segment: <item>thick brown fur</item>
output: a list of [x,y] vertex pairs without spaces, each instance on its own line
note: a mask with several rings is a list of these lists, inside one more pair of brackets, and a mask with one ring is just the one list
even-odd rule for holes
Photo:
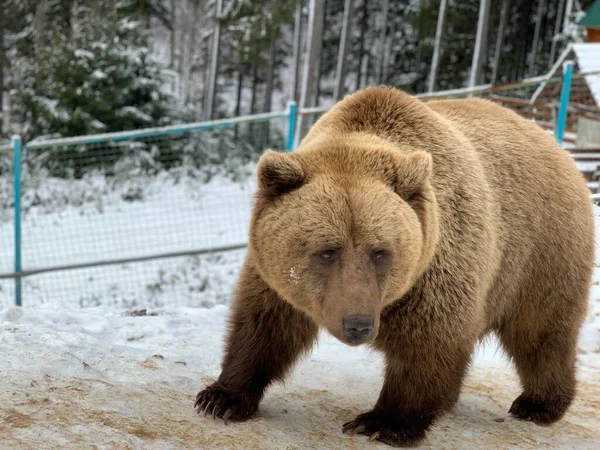
[[[509,409],[516,417],[545,425],[559,420],[572,402],[576,390],[575,359],[578,330],[584,319],[594,259],[595,233],[591,203],[585,182],[569,155],[541,128],[508,110],[482,99],[423,102],[395,89],[381,87],[362,90],[340,101],[314,125],[297,150],[289,155],[268,151],[259,161],[257,198],[253,213],[248,254],[237,289],[221,375],[217,381],[198,394],[197,409],[228,420],[244,420],[255,414],[267,385],[282,379],[301,353],[309,351],[321,326],[349,345],[366,343],[386,354],[385,381],[375,408],[343,426],[345,432],[365,434],[394,446],[418,443],[437,417],[456,403],[475,343],[489,332],[496,332],[519,374],[524,390]],[[349,329],[347,319],[372,318],[372,327]],[[369,335],[356,337],[362,328]]]

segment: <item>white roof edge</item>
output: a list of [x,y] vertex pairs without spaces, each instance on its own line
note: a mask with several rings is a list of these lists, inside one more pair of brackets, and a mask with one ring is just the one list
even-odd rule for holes
[[583,77],[596,104],[600,106],[600,74],[598,73],[600,70],[600,43],[587,42],[574,44],[573,49],[578,62],[580,72],[591,74]]

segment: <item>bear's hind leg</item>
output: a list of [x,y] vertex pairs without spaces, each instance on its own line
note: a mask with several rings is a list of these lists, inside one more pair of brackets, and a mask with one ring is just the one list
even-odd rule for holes
[[[514,317],[506,321],[499,330],[499,336],[504,348],[514,362],[522,384],[523,392],[513,403],[509,412],[517,418],[534,422],[538,424],[550,424],[561,419],[573,400],[576,390],[575,367],[576,350],[581,308],[569,309],[545,307],[538,308],[536,313],[532,307],[529,315],[525,307]],[[554,306],[553,299],[548,298],[544,304]],[[576,300],[570,305],[580,305],[586,301]],[[563,299],[559,299],[562,305],[570,304]],[[531,306],[536,304],[531,302],[522,304]],[[582,294],[587,298],[587,292]]]
[[309,350],[317,337],[318,327],[306,316],[278,297],[250,266],[243,268],[229,322],[229,328],[221,374],[216,382],[199,392],[194,406],[198,413],[208,414],[225,420],[242,421],[249,419],[256,413],[265,390],[273,381],[281,380],[301,354]]

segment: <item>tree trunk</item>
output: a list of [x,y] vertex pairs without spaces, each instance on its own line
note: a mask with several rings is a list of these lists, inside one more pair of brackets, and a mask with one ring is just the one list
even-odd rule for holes
[[485,50],[487,45],[488,24],[489,20],[491,0],[480,0],[479,18],[478,19],[477,31],[473,55],[470,77],[469,78],[469,86],[472,87],[478,85],[481,81],[481,75],[484,59]]
[[189,5],[189,1],[185,0],[181,6],[182,16],[180,27],[181,27],[180,34],[178,56],[178,65],[177,70],[179,74],[183,74],[183,69],[185,57],[185,53],[188,33],[188,29],[189,15],[184,12],[188,11]]
[[297,0],[297,3],[295,13],[294,27],[293,42],[293,56],[292,61],[293,83],[291,98],[293,101],[298,102],[299,94],[299,72],[300,66],[301,44],[302,14],[302,0]]
[[[253,66],[252,81],[251,94],[250,113],[251,115],[256,113],[256,107],[257,93],[259,82],[259,78],[258,65],[255,63]],[[248,127],[250,144],[254,147],[257,142],[256,137],[254,131],[256,124],[250,123]]]
[[[238,117],[241,115],[241,102],[242,98],[243,88],[244,68],[242,63],[240,61],[238,72],[238,83],[237,88],[236,99],[235,116]],[[237,124],[234,131],[234,142],[237,143],[239,128]],[[240,59],[241,61],[241,56]]]
[[100,0],[95,0],[94,2],[93,15],[93,24],[94,28],[93,33],[94,39],[97,40],[100,38],[101,32],[100,26],[101,26],[102,15],[100,7]]
[[382,72],[382,83],[387,83],[389,78],[390,60],[392,52],[392,46],[395,33],[396,20],[392,20],[390,27],[390,32],[387,37],[385,46],[384,51],[383,65]]
[[360,42],[358,64],[356,84],[356,89],[354,90],[359,90],[362,84],[363,63],[364,53],[364,47],[366,30],[368,23],[368,7],[367,0],[363,0],[363,4],[361,21]]
[[196,42],[196,35],[198,28],[196,25],[200,18],[200,6],[198,1],[193,2],[192,11],[188,11],[188,20],[186,26],[189,31],[191,29],[188,37],[188,41],[184,44],[186,47],[186,60],[181,74],[182,84],[182,104],[185,105],[190,97],[194,98],[190,94],[191,90],[190,86],[192,71],[192,67],[195,56]]
[[3,133],[4,117],[4,77],[5,57],[4,40],[5,24],[1,22],[5,21],[1,18],[0,21],[0,137]]
[[171,0],[171,22],[172,28],[171,26],[170,41],[170,51],[169,64],[168,66],[172,71],[175,67],[175,56],[176,42],[177,30],[178,28],[176,11],[177,7],[177,0]]
[[528,53],[527,49],[527,45],[529,34],[528,29],[531,12],[531,8],[532,4],[529,2],[522,11],[521,19],[518,23],[519,36],[518,40],[521,44],[519,47],[518,69],[515,81],[524,78],[527,66],[527,57]]
[[78,0],[72,0],[71,6],[70,17],[70,21],[71,39],[77,37],[78,11]]
[[[250,114],[256,114],[256,109],[257,91],[259,83],[259,77],[258,64],[254,62],[252,69],[252,78],[251,95],[250,110]],[[255,47],[258,55],[258,46],[256,43]]]
[[380,33],[380,38],[377,47],[379,50],[377,70],[376,79],[379,84],[381,84],[383,79],[383,67],[385,60],[385,48],[387,31],[387,27],[389,11],[390,1],[388,0],[383,0],[382,15],[382,21]]
[[243,68],[240,64],[240,68],[238,72],[238,84],[237,88],[236,99],[235,116],[237,117],[241,115],[241,104],[243,89],[243,78],[244,73]]
[[[273,84],[275,67],[276,46],[276,41],[273,37],[269,45],[268,61],[266,81],[263,110],[266,113],[271,111],[272,105]],[[269,145],[270,124],[267,120],[263,125],[263,133],[262,149],[266,149]]]
[[[321,62],[322,44],[323,41],[321,32],[321,35],[318,40],[319,42],[318,44],[319,46],[317,54],[318,54],[317,61],[317,70],[316,68],[317,78],[315,92],[314,100],[313,101],[313,105],[318,106],[321,93],[321,83],[320,83],[322,76],[321,70],[322,66]],[[323,0],[323,7],[324,11],[322,19],[321,30],[325,30],[327,25],[327,0]]]
[[529,75],[534,77],[535,73],[535,65],[539,44],[539,38],[541,26],[546,0],[539,0],[537,12],[536,17],[536,21],[533,41],[529,61]]
[[[35,29],[34,31],[35,35],[34,39],[35,45],[34,51],[37,61],[43,61],[42,51],[44,46],[45,24],[45,19],[47,4],[47,0],[42,0],[37,3],[35,14]],[[37,70],[34,79],[34,89],[37,93],[41,83],[41,77],[43,77],[43,73]]]
[[336,72],[336,82],[334,92],[334,100],[340,100],[344,95],[344,86],[346,71],[347,69],[346,64],[347,60],[346,56],[349,43],[349,39],[351,34],[353,0],[345,0],[343,19],[340,38],[340,42],[338,50],[338,56]]
[[219,51],[220,43],[220,15],[222,8],[222,4],[223,0],[216,0],[214,16],[214,26],[210,65],[210,75],[207,94],[206,96],[205,115],[205,120],[211,120],[214,115],[213,109],[215,105],[215,101],[217,88]]
[[40,0],[37,4],[35,14],[35,49],[36,55],[39,55],[40,50],[43,45],[43,41],[45,28],[45,16],[47,5],[47,0]]
[[439,62],[439,57],[442,33],[443,31],[443,26],[445,18],[446,5],[447,1],[445,0],[441,0],[438,15],[434,45],[434,48],[431,65],[428,83],[428,92],[433,92],[435,85],[435,80],[437,75],[437,71]]
[[[307,36],[308,57],[304,64],[303,85],[301,100],[301,106],[305,108],[313,106],[313,102],[316,91],[316,84],[318,81],[318,65],[319,51],[323,32],[322,28],[324,11],[324,2],[321,0],[309,0],[309,14]],[[300,115],[299,122],[299,132],[296,139],[300,139],[307,133],[312,121],[310,117]]]
[[[371,72],[374,72],[376,78],[377,74],[377,67],[378,59],[374,55],[376,52],[377,45],[376,44],[376,38],[373,37],[371,33],[366,36],[367,40],[366,47],[368,50],[364,61],[363,88],[370,84],[373,77]],[[369,23],[366,30],[372,30],[376,29],[376,16],[369,16]]]
[[363,69],[363,87],[364,87],[368,86],[371,78],[371,71],[373,67],[374,64],[372,64],[373,55],[371,51],[367,52],[365,60],[364,58]]
[[507,20],[509,8],[509,0],[503,0],[500,16],[500,20],[497,33],[495,47],[492,72],[490,84],[494,85],[496,84],[499,68],[501,57],[502,48],[504,40],[504,32]]

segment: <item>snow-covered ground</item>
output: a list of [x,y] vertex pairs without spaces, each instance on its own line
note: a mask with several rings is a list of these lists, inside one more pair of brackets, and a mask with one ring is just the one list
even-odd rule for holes
[[[382,358],[364,348],[349,348],[324,333],[316,350],[298,365],[288,381],[269,390],[258,418],[244,424],[225,424],[196,416],[192,406],[196,392],[218,376],[229,298],[243,255],[242,251],[198,258],[183,258],[47,274],[24,279],[24,309],[11,308],[12,282],[0,282],[0,387],[0,449],[59,448],[153,449],[214,448],[244,449],[349,448],[388,448],[382,444],[367,443],[365,437],[341,435],[341,424],[373,406],[382,382]],[[58,181],[46,182],[35,198],[25,199],[25,266],[34,267],[99,259],[245,242],[254,181],[252,177],[240,184],[219,179],[207,184],[188,178],[148,180],[131,179],[122,184],[107,186],[104,181],[93,176],[66,187]],[[508,417],[507,410],[519,391],[517,377],[493,341],[479,348],[459,403],[431,432],[422,448],[600,448],[600,272],[596,272],[588,319],[582,331],[578,358],[579,396],[564,420],[551,427],[540,427]],[[0,244],[5,250],[13,232],[8,207],[0,215]],[[10,269],[13,254],[0,252],[0,268]],[[132,309],[148,306],[147,315],[132,314]]]
[[[236,183],[219,175],[209,182],[180,172],[162,173],[157,177],[135,176],[108,180],[100,175],[89,175],[78,181],[44,177],[38,181],[27,179],[23,194],[23,217],[22,221],[23,269],[29,269],[194,250],[246,243],[255,181],[252,171]],[[71,307],[108,305],[113,307],[210,306],[227,303],[232,285],[244,254],[243,250],[217,254],[181,257],[49,273],[23,278],[23,303],[30,306],[47,304]],[[12,212],[8,180],[0,180],[0,193],[5,205],[0,204],[0,273],[12,272],[14,255]],[[0,309],[14,303],[14,284],[12,280],[0,280]]]
[[[389,448],[382,444],[367,443],[365,436],[342,436],[341,424],[368,409],[376,399],[381,385],[382,358],[363,348],[349,348],[324,333],[315,351],[298,365],[288,381],[271,389],[263,401],[259,417],[246,423],[224,426],[223,422],[197,416],[192,407],[196,392],[218,376],[228,306],[220,305],[213,308],[168,308],[153,310],[142,316],[103,307],[76,310],[49,306],[22,309],[9,308],[0,313],[0,449],[88,448],[107,449],[220,449]],[[506,413],[512,401],[519,394],[518,379],[492,341],[480,348],[458,404],[430,433],[422,448],[486,449],[531,448],[598,449],[600,444],[600,290],[595,287],[593,307],[583,332],[579,355],[579,396],[564,420],[549,428],[514,420]]]

